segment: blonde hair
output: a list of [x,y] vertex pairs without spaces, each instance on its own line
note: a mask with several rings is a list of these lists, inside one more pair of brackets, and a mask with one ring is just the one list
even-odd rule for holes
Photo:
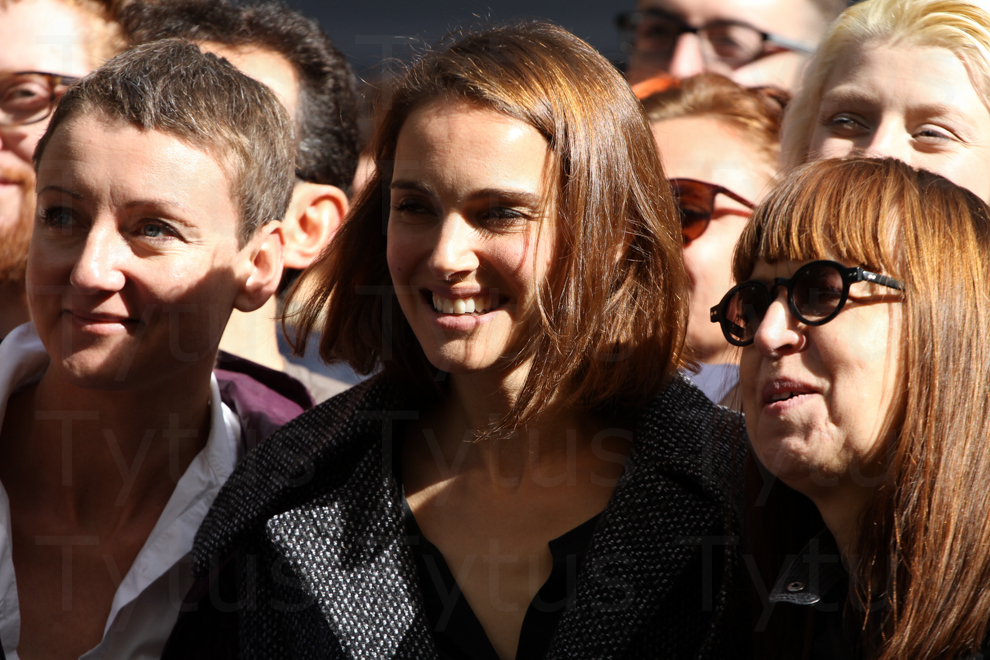
[[985,99],[990,99],[990,14],[963,0],[866,0],[847,9],[829,29],[809,63],[800,89],[791,102],[785,115],[782,139],[782,161],[784,166],[792,166],[807,160],[812,135],[817,122],[825,84],[837,61],[854,49],[877,45],[907,45],[948,49],[960,58],[966,67],[973,87]]
[[[901,355],[906,367],[888,423],[892,438],[884,448],[886,477],[869,502],[860,525],[856,552],[860,560],[850,600],[884,606],[862,614],[864,657],[891,660],[964,657],[978,652],[986,636],[990,614],[990,527],[987,523],[990,499],[986,483],[990,468],[990,408],[986,404],[990,365],[990,210],[977,196],[939,176],[889,159],[822,160],[803,165],[781,182],[756,211],[738,243],[732,270],[739,281],[749,278],[756,263],[833,258],[893,276],[904,283]],[[757,556],[772,552],[789,531],[772,530],[754,541]],[[790,623],[773,632],[774,637],[803,634],[804,626]],[[787,647],[780,657],[791,657],[801,642],[775,642]],[[784,520],[769,524],[790,525]]]

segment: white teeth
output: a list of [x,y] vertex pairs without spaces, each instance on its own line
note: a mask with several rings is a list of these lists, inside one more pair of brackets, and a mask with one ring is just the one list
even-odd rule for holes
[[774,402],[785,400],[797,395],[791,391],[787,393],[782,393],[771,396],[771,401]]
[[466,314],[483,313],[489,310],[488,296],[479,296],[464,298],[450,299],[444,298],[434,293],[432,296],[432,302],[434,310],[441,313],[460,315]]

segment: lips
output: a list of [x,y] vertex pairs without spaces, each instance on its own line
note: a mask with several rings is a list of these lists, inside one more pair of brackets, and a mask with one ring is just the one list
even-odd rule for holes
[[139,320],[123,315],[86,310],[68,309],[63,311],[70,316],[74,325],[94,329],[108,329],[120,326],[130,326],[139,323]]
[[447,292],[439,292],[428,290],[423,290],[424,299],[437,314],[460,316],[465,315],[482,315],[500,307],[505,301],[495,293]]
[[780,378],[769,381],[765,384],[762,391],[762,405],[765,406],[785,403],[809,394],[814,394],[819,391],[810,385],[795,380],[784,378]]

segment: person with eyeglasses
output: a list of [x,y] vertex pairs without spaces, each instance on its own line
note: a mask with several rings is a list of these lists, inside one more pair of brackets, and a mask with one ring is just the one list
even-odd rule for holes
[[990,101],[987,94],[990,80],[990,3],[964,0],[867,0],[847,9],[823,38],[819,51],[809,63],[806,80],[795,97],[783,130],[783,161],[789,166],[811,159],[844,157],[851,155],[898,158],[912,166],[937,172],[990,202]]
[[680,215],[684,262],[689,277],[691,298],[686,343],[698,370],[686,370],[687,375],[716,403],[724,402],[738,380],[738,353],[708,321],[708,310],[733,283],[730,267],[731,255],[739,236],[748,223],[754,203],[759,201],[777,169],[780,124],[788,93],[775,88],[747,89],[720,75],[708,73],[690,77],[669,90],[642,99],[667,173],[670,178]]
[[635,11],[621,13],[616,18],[621,46],[627,55],[626,74],[633,85],[658,75],[668,74],[680,79],[708,71],[725,75],[746,86],[771,85],[791,89],[797,84],[801,67],[818,42],[828,25],[846,6],[846,0],[639,0]]
[[29,318],[24,288],[25,267],[34,211],[34,174],[31,163],[33,151],[46,126],[54,105],[70,83],[89,72],[119,50],[115,27],[104,3],[86,0],[8,0],[0,3],[0,339]]
[[987,576],[990,572],[990,516],[985,495],[989,464],[990,408],[985,401],[990,364],[990,208],[975,195],[942,177],[890,159],[817,160],[792,172],[761,202],[739,242],[732,266],[739,281],[710,312],[728,342],[741,347],[740,387],[751,451],[744,518],[744,551],[749,558],[754,592],[764,603],[753,612],[755,658],[879,659],[976,658],[988,652]]

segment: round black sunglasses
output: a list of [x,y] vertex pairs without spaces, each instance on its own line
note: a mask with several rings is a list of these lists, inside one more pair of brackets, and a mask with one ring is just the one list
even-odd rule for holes
[[783,286],[786,290],[788,306],[793,316],[806,325],[815,326],[826,324],[837,316],[848,299],[850,286],[855,283],[865,281],[903,291],[904,285],[898,280],[857,267],[848,267],[833,261],[817,260],[800,267],[791,278],[775,278],[771,284],[756,280],[748,280],[732,288],[710,312],[711,322],[719,323],[727,342],[737,346],[752,345],[757,330],[775,297],[776,288]]

